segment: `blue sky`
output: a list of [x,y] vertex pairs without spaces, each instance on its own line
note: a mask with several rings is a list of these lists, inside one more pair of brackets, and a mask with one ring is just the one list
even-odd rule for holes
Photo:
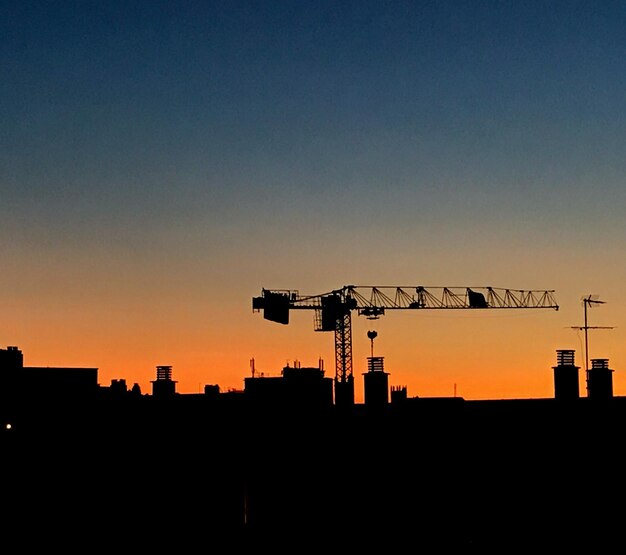
[[[13,311],[31,314],[52,298],[61,306],[89,304],[92,311],[143,298],[136,310],[152,314],[153,304],[183,298],[209,304],[211,291],[225,304],[219,318],[233,344],[250,300],[263,287],[305,289],[313,294],[360,281],[376,284],[490,285],[517,288],[556,288],[572,308],[560,325],[579,319],[580,295],[607,292],[619,318],[626,304],[623,292],[626,189],[626,6],[619,2],[88,2],[23,2],[0,2],[0,117],[0,251],[7,269],[0,281]],[[33,341],[41,329],[5,325],[5,343]],[[46,275],[47,288],[31,276]]]

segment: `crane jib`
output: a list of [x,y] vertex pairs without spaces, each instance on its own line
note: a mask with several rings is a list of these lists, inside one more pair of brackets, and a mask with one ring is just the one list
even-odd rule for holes
[[330,328],[326,321],[341,317],[344,311],[357,310],[357,314],[372,318],[383,315],[387,310],[410,309],[435,309],[516,308],[527,309],[548,308],[559,310],[552,290],[522,290],[486,287],[360,286],[350,286],[317,295],[302,295],[296,290],[277,290],[263,289],[261,297],[253,297],[253,311],[263,310],[265,319],[285,324],[289,323],[289,310],[311,310],[322,311],[322,317],[325,323],[322,328]]

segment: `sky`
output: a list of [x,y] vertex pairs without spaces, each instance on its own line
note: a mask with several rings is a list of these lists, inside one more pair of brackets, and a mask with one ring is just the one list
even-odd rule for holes
[[585,396],[583,297],[592,294],[604,302],[588,310],[589,336],[589,358],[609,358],[615,395],[626,395],[626,219],[626,6],[623,2],[545,1],[424,2],[386,1],[60,1],[0,1],[0,307],[0,347],[19,346],[28,366],[97,367],[101,386],[121,378],[150,394],[157,365],[171,365],[178,393],[198,393],[207,384],[240,391],[253,363],[257,373],[277,377],[285,365],[317,366],[322,359],[326,375],[335,377],[333,333],[315,332],[312,312],[295,312],[286,327],[252,311],[252,299],[264,289],[287,289],[314,296],[348,285],[505,288],[554,291],[560,310],[394,311],[373,322],[353,314],[353,365],[356,401],[361,401],[370,343],[367,332],[375,329],[374,355],[383,357],[390,385],[407,387],[408,396],[461,396],[468,399],[553,397],[556,350],[574,349]]

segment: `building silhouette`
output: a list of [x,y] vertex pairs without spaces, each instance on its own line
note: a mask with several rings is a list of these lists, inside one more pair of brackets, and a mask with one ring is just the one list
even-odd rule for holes
[[[407,541],[424,548],[497,549],[599,547],[614,543],[623,515],[605,502],[608,497],[620,498],[626,492],[615,474],[626,415],[626,398],[614,395],[608,359],[595,359],[587,377],[587,396],[580,396],[574,350],[558,350],[554,376],[554,397],[542,399],[485,400],[409,396],[406,387],[391,386],[380,357],[370,357],[364,379],[364,403],[338,411],[333,399],[333,380],[324,375],[323,367],[285,366],[278,377],[255,375],[245,378],[243,391],[221,391],[217,384],[207,384],[201,394],[178,394],[172,366],[157,366],[151,394],[143,394],[136,383],[130,389],[124,379],[113,380],[109,386],[98,385],[97,368],[26,367],[21,350],[12,346],[0,350],[0,391],[3,452],[11,455],[5,458],[6,507],[20,507],[26,498],[37,510],[10,512],[9,530],[31,525],[54,539],[69,525],[102,542],[149,547],[181,547],[192,538],[209,543],[226,537],[233,546],[292,546],[296,536],[300,545],[365,547],[378,540],[405,545]],[[578,472],[586,487],[572,485],[572,476]],[[585,514],[585,526],[572,525]]]
[[302,367],[297,361],[293,367],[287,365],[281,370],[281,375],[276,377],[262,376],[252,376],[244,378],[244,391],[247,401],[251,404],[258,407],[288,409],[300,412],[305,411],[314,411],[318,409],[329,408],[333,405],[333,379],[325,376],[321,361],[319,367]]

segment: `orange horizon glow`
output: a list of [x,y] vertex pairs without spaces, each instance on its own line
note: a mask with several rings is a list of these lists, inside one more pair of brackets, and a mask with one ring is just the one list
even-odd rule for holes
[[[279,376],[284,365],[318,367],[321,359],[326,377],[335,377],[334,342],[333,332],[314,332],[312,313],[295,313],[287,326],[264,320],[260,313],[241,312],[241,326],[223,327],[214,324],[201,332],[197,322],[172,325],[168,318],[154,318],[156,311],[128,318],[125,325],[107,327],[103,320],[80,311],[81,317],[75,321],[67,310],[52,327],[53,316],[45,311],[38,311],[38,317],[21,323],[22,331],[3,343],[21,348],[26,366],[97,367],[99,385],[106,386],[114,379],[125,379],[129,388],[137,382],[143,394],[150,394],[158,365],[172,365],[172,376],[178,393],[202,393],[206,384],[218,384],[221,391],[243,390],[245,377],[251,376],[252,359],[258,376]],[[581,332],[561,324],[565,321],[579,323],[573,309],[564,317],[561,310],[539,309],[503,310],[471,314],[455,311],[389,314],[372,321],[353,315],[353,372],[356,402],[363,403],[363,378],[371,345],[366,331],[377,330],[373,355],[384,357],[385,371],[389,373],[389,386],[406,386],[409,397],[460,397],[471,399],[551,398],[554,394],[553,369],[557,349],[574,349],[579,370],[580,395],[585,397],[584,353]],[[626,384],[614,356],[615,342],[610,332],[590,332],[590,358],[609,358],[609,365],[614,371],[614,395],[625,394]],[[14,322],[20,328],[19,317]]]

